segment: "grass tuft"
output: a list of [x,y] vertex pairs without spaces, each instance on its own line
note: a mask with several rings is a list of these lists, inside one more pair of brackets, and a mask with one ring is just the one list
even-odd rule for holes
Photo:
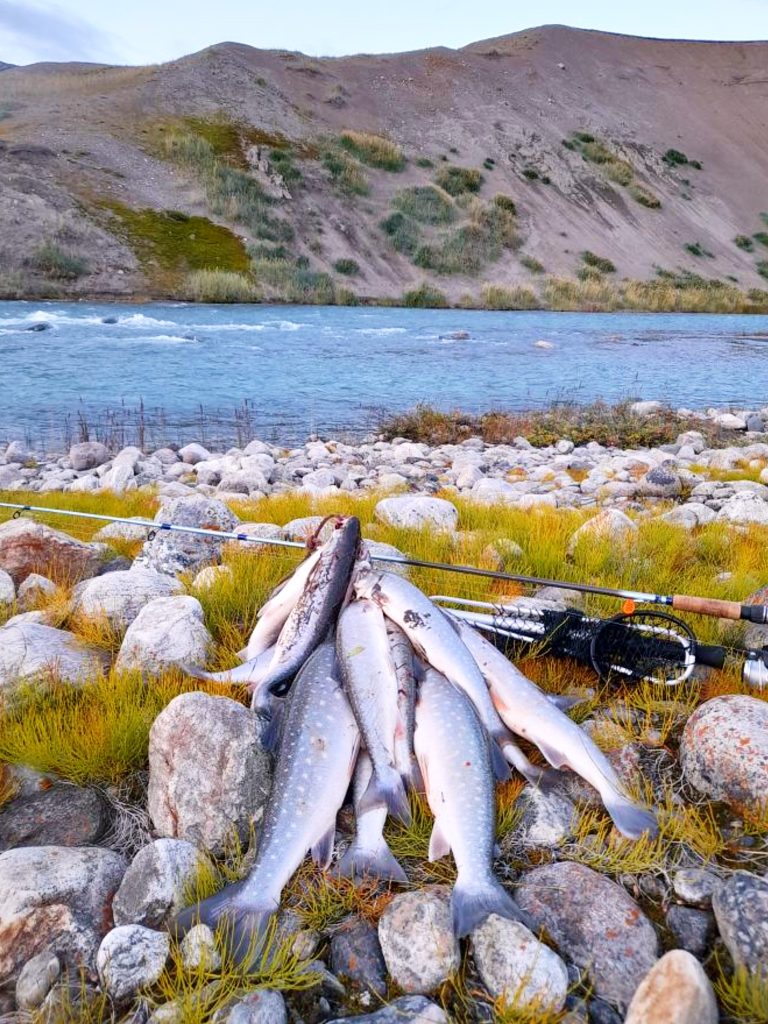
[[60,280],[76,280],[88,272],[88,261],[77,253],[54,242],[48,241],[34,250],[29,262],[32,267],[52,278]]
[[444,293],[435,287],[425,282],[416,288],[405,292],[402,298],[402,303],[405,308],[446,308],[448,305],[448,300]]
[[485,284],[482,289],[483,307],[490,310],[515,310],[536,309],[540,303],[533,289],[523,286],[515,286],[511,288],[506,288],[499,285]]
[[735,966],[732,971],[726,972],[722,964],[716,962],[717,973],[714,979],[714,989],[719,1003],[730,1019],[739,1024],[764,1024],[768,1019],[768,977],[760,970],[752,971],[742,966]]
[[390,140],[375,134],[347,130],[342,133],[339,139],[340,145],[359,160],[372,167],[393,172],[402,171],[405,165],[405,156],[400,146]]
[[230,271],[206,269],[194,271],[186,277],[184,285],[185,296],[192,301],[204,303],[244,303],[257,301],[259,295],[258,290],[250,277],[244,274]]
[[437,185],[451,196],[456,197],[468,193],[478,193],[484,178],[479,170],[450,165],[439,169],[435,179]]
[[456,208],[452,198],[445,190],[433,185],[416,186],[399,193],[394,200],[394,206],[404,215],[424,224],[447,224],[453,222],[456,218]]

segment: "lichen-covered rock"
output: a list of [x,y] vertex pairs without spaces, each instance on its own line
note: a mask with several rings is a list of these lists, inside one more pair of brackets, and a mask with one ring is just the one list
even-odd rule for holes
[[270,786],[270,761],[260,744],[260,726],[256,716],[234,700],[196,692],[177,696],[157,717],[150,732],[148,809],[155,829],[161,836],[185,839],[215,853],[222,853],[234,830],[244,842],[252,822],[260,819]]
[[716,930],[715,920],[712,911],[676,904],[671,904],[666,913],[666,924],[674,940],[674,947],[687,951],[700,960],[704,960],[711,949]]
[[716,516],[718,522],[734,523],[738,524],[751,523],[762,525],[768,524],[768,503],[756,494],[747,492],[737,494],[722,505]]
[[405,559],[407,556],[395,546],[384,542],[367,540],[366,545],[373,559],[377,569],[383,569],[388,572],[397,574],[405,578],[409,578],[409,568],[407,564],[401,564],[391,561],[375,561],[381,556],[398,559]]
[[756,809],[764,806],[768,792],[768,704],[758,699],[742,695],[727,695],[706,701],[690,717],[684,729],[680,745],[680,759],[686,779],[701,793],[713,799],[725,801],[737,810]]
[[[159,572],[174,576],[182,572],[196,571],[206,565],[220,560],[222,547],[226,541],[210,537],[170,531],[158,530],[154,538],[145,543],[137,562]],[[174,499],[165,504],[155,517],[157,523],[169,522],[178,525],[232,533],[237,527],[238,519],[224,503],[219,500],[198,495],[193,495]]]
[[188,596],[157,597],[143,608],[128,628],[119,651],[116,663],[118,669],[139,669],[148,673],[158,673],[169,667],[185,663],[200,664],[206,661],[212,638],[205,625],[202,607],[195,597]]
[[50,951],[58,956],[63,966],[76,971],[81,965],[88,974],[93,972],[98,945],[111,924],[111,902],[127,866],[124,859],[112,851],[96,848],[29,847],[11,850],[0,855],[0,986],[12,978],[27,961],[43,951]]
[[543,789],[537,786],[527,785],[518,799],[517,805],[522,813],[516,832],[516,838],[525,846],[530,848],[543,846],[553,848],[561,844],[572,835],[578,818],[574,804],[559,788]]
[[525,875],[516,893],[517,902],[531,917],[537,926],[547,930],[561,954],[588,973],[597,995],[619,1009],[625,1009],[640,982],[657,960],[658,940],[652,925],[638,906],[619,885],[585,866],[571,862],[561,862],[536,868]]
[[140,924],[150,928],[159,928],[167,918],[182,909],[184,888],[194,877],[197,871],[206,864],[207,858],[197,847],[184,840],[163,838],[154,841],[139,850],[125,874],[112,904],[115,925]]
[[567,548],[567,553],[572,556],[580,544],[585,541],[602,540],[608,538],[617,542],[624,541],[637,532],[637,526],[626,514],[616,509],[606,508],[579,527],[570,538]]
[[561,1010],[564,1005],[568,987],[568,971],[561,958],[541,942],[523,924],[492,914],[472,933],[471,940],[474,959],[481,979],[493,998],[503,997],[521,1009],[530,1006],[540,1010],[545,1007],[554,1012]]
[[108,818],[104,802],[95,790],[60,783],[30,795],[17,798],[0,810],[0,851],[25,846],[91,846],[100,838],[107,828]]
[[736,871],[713,894],[712,905],[720,934],[735,964],[750,968],[765,967],[768,962],[768,881],[745,871]]
[[95,572],[102,558],[102,549],[95,545],[83,543],[65,533],[33,520],[21,518],[0,524],[0,567],[12,577],[18,587],[30,573],[39,572],[74,582]]
[[383,956],[376,928],[367,921],[357,918],[350,918],[336,929],[331,940],[331,968],[334,974],[341,979],[346,986],[351,985],[355,990],[370,991],[382,998],[386,995],[387,989],[386,965]]
[[100,945],[97,956],[97,965],[100,982],[105,990],[118,1005],[125,1003],[142,989],[148,987],[158,980],[166,964],[170,950],[170,937],[168,933],[155,931],[136,925],[126,925],[114,929],[107,934]]
[[450,892],[445,886],[433,885],[421,889],[396,895],[380,919],[378,928],[380,944],[389,974],[393,982],[404,992],[426,994],[436,989],[460,964],[459,946],[454,934],[450,906]]
[[420,495],[399,495],[383,499],[376,504],[374,511],[375,517],[382,522],[395,527],[409,529],[430,529],[444,531],[454,531],[458,524],[458,509],[448,500]]
[[75,588],[73,612],[89,617],[104,617],[114,629],[126,629],[149,602],[161,597],[167,597],[180,593],[183,589],[181,583],[165,574],[143,567],[135,566],[127,570],[111,572],[90,580]]
[[138,519],[136,523],[118,522],[109,523],[98,531],[94,536],[94,540],[108,544],[113,541],[117,540],[124,541],[141,541],[145,540],[148,532],[148,527],[141,525]]
[[372,1013],[358,1016],[338,1018],[328,1024],[448,1024],[448,1018],[442,1008],[422,995],[407,995],[394,1000],[380,1009]]
[[705,907],[710,906],[714,892],[719,888],[722,883],[720,877],[713,872],[700,868],[683,868],[676,871],[672,877],[672,884],[674,893],[680,900],[689,905]]
[[60,975],[61,971],[61,965],[57,957],[49,952],[43,952],[31,958],[22,968],[17,979],[15,990],[16,1004],[20,1010],[33,1010],[38,1008],[43,1002]]
[[81,682],[94,673],[102,670],[106,663],[104,652],[89,647],[78,640],[72,633],[35,622],[25,621],[12,621],[0,630],[0,689],[36,678],[53,678],[75,684]]
[[625,1024],[717,1024],[719,1017],[716,1001],[710,982],[700,964],[691,954],[681,950],[672,950],[658,960],[640,984],[633,997],[625,1019]]

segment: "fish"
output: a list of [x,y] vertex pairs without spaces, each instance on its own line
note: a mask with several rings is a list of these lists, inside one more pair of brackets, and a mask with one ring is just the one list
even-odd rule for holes
[[407,637],[397,624],[386,619],[386,628],[396,675],[398,691],[397,702],[397,723],[395,733],[395,764],[409,789],[420,791],[424,788],[414,750],[413,737],[415,724],[416,681],[413,662],[414,656],[413,649]]
[[180,667],[184,673],[198,679],[224,684],[241,685],[247,687],[254,699],[252,705],[253,709],[262,710],[266,705],[266,696],[260,693],[260,683],[266,678],[275,650],[273,646],[242,664],[231,669],[217,672],[208,672],[201,667],[187,663],[181,663]]
[[464,691],[473,703],[486,729],[495,742],[490,748],[494,772],[499,779],[509,778],[509,769],[500,747],[511,739],[492,702],[483,675],[462,640],[453,621],[413,584],[398,575],[370,569],[367,564],[361,563],[356,568],[353,581],[355,596],[368,598],[380,606],[386,616],[402,628],[418,654],[433,667],[444,674],[452,683]]
[[387,815],[387,808],[379,805],[365,810],[361,805],[361,800],[369,785],[373,772],[373,764],[366,750],[360,750],[353,782],[353,796],[356,824],[356,830],[353,842],[339,860],[338,871],[340,875],[358,880],[374,878],[406,884],[408,880],[404,870],[392,853],[383,835],[383,830]]
[[347,604],[337,619],[336,648],[345,690],[356,717],[373,769],[368,788],[361,796],[360,807],[363,811],[385,805],[392,815],[407,823],[410,819],[410,808],[402,778],[395,764],[395,735],[398,718],[398,684],[383,612],[378,605],[364,598],[359,598]]
[[299,564],[294,572],[277,586],[257,614],[257,622],[245,649],[245,661],[250,661],[268,649],[274,646],[289,615],[300,598],[312,572],[320,559],[323,549],[320,548],[310,554]]
[[291,681],[311,653],[325,638],[335,623],[337,614],[347,596],[352,571],[360,539],[360,524],[357,517],[339,517],[336,528],[321,550],[319,558],[312,571],[296,604],[288,616],[276,642],[275,649],[263,686],[276,696],[284,696],[290,687]]
[[451,907],[454,932],[458,938],[466,936],[492,914],[520,921],[531,928],[530,920],[494,877],[492,865],[495,842],[495,787],[490,755],[492,745],[469,697],[433,668],[428,667],[421,682],[416,708],[415,747],[426,789],[427,799],[435,819],[429,847],[429,861],[435,861],[452,850],[458,874],[451,896]]
[[342,686],[334,645],[326,642],[314,651],[296,678],[286,707],[272,785],[265,809],[254,867],[243,881],[224,887],[220,892],[181,912],[172,924],[175,934],[181,938],[195,923],[205,923],[214,930],[222,924],[234,954],[241,960],[255,955],[260,940],[279,905],[281,892],[310,849],[314,860],[324,869],[331,863],[336,817],[347,794],[361,740],[357,723]]
[[513,732],[535,744],[553,768],[568,767],[595,787],[618,830],[627,837],[637,840],[644,832],[654,836],[659,830],[653,811],[639,805],[628,795],[610,762],[584,731],[553,704],[539,688],[529,680],[499,651],[468,624],[456,619],[460,634],[487,681],[492,699],[503,721]]

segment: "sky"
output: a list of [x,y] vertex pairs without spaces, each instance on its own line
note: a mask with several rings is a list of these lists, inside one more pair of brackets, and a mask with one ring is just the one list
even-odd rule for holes
[[739,40],[768,39],[768,0],[652,0],[629,4],[608,0],[539,0],[536,4],[504,0],[379,0],[379,4],[364,0],[219,0],[134,0],[120,3],[97,0],[0,0],[0,61],[19,64],[47,61],[79,60],[131,64],[155,63],[170,60],[221,41],[236,41],[258,47],[298,50],[313,56],[402,51],[440,45],[454,47],[540,25],[557,23],[629,34],[673,38]]

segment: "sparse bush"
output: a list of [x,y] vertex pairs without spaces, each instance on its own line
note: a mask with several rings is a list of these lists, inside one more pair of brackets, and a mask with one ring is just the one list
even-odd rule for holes
[[425,282],[415,289],[410,290],[404,293],[403,298],[403,306],[413,308],[444,308],[448,306],[448,302],[444,293],[438,289]]
[[577,272],[577,278],[581,281],[603,281],[603,275],[598,268],[590,266],[581,266]]
[[334,262],[334,268],[337,273],[348,276],[357,276],[360,272],[360,266],[354,259],[348,258],[341,258]]
[[349,194],[367,195],[369,191],[368,179],[360,165],[346,153],[334,150],[329,150],[323,156],[323,165],[328,170],[335,185],[342,191]]
[[278,297],[284,300],[301,304],[335,304],[335,288],[332,278],[328,274],[311,270],[305,261],[300,260],[282,259],[254,260],[252,264],[253,272],[257,282],[273,289]]
[[520,257],[520,264],[532,273],[537,274],[543,273],[545,269],[543,264],[532,256],[525,255]]
[[574,140],[581,143],[586,144],[594,143],[596,141],[594,136],[592,134],[585,132],[575,132],[573,136]]
[[478,193],[484,179],[479,170],[451,165],[440,169],[436,176],[436,184],[443,189],[450,195],[455,197],[467,193]]
[[258,292],[252,280],[245,274],[212,269],[194,271],[187,276],[184,289],[186,297],[195,302],[210,303],[244,303],[258,301]]
[[575,142],[569,139],[562,139],[561,143],[563,147],[571,151],[575,151],[577,147],[576,146]]
[[588,161],[599,165],[613,162],[617,160],[616,156],[604,142],[595,139],[583,144],[581,151],[583,155]]
[[423,223],[432,224],[444,224],[451,223],[456,218],[456,207],[450,196],[443,190],[433,185],[412,187],[398,194],[394,200],[395,207],[403,214]]
[[416,166],[420,168],[434,168],[434,163],[431,159],[424,157],[418,157],[415,162]]
[[652,192],[642,185],[634,184],[629,187],[630,195],[641,205],[650,209],[657,209],[661,207],[661,201]]
[[758,242],[762,245],[768,247],[768,232],[757,232],[752,236],[754,240]]
[[516,202],[511,197],[504,194],[498,194],[493,197],[493,202],[495,206],[516,216],[517,212]]
[[483,165],[484,169],[490,171],[494,170],[496,165],[496,161],[492,158],[488,157],[483,161]]
[[538,180],[540,176],[539,172],[536,168],[530,167],[525,167],[522,172],[523,177],[530,181]]
[[488,310],[522,310],[539,308],[540,303],[534,291],[530,288],[523,286],[508,288],[499,285],[485,284],[482,290],[483,305]]
[[764,277],[768,279],[768,261],[759,261],[756,265],[757,273]]
[[63,247],[53,241],[49,241],[38,247],[33,253],[29,262],[32,267],[52,278],[66,280],[75,280],[88,272],[88,264],[86,260],[74,251]]
[[401,212],[395,212],[380,223],[380,227],[389,237],[394,248],[408,256],[413,256],[419,246],[420,232],[418,224]]
[[699,242],[693,243],[686,243],[683,248],[692,255],[698,258],[714,258],[714,254],[709,251]]
[[432,244],[420,246],[413,255],[415,265],[444,274],[477,274],[485,264],[499,259],[504,248],[510,248],[517,244],[516,219],[507,209],[495,204],[484,204],[476,199],[469,210],[471,221],[461,226],[439,241]]
[[370,166],[392,172],[399,172],[405,167],[405,156],[400,146],[390,140],[378,135],[348,130],[342,133],[339,140],[341,146],[360,160]]
[[682,152],[674,148],[670,148],[664,153],[662,158],[664,162],[671,166],[682,165],[687,165],[689,161],[686,155]]
[[741,234],[734,237],[734,243],[738,248],[751,253],[754,249],[754,244],[751,237]]
[[612,181],[620,185],[625,187],[630,185],[634,177],[634,169],[627,161],[616,159],[605,164],[605,175]]
[[688,165],[693,168],[699,170],[703,168],[701,161],[697,160],[689,160]]
[[599,256],[588,250],[581,252],[581,259],[586,266],[595,268],[602,273],[614,273],[617,269],[610,259]]
[[280,174],[286,184],[296,184],[302,180],[302,175],[300,170],[296,167],[291,152],[286,149],[271,149],[269,156],[270,162],[275,170]]

